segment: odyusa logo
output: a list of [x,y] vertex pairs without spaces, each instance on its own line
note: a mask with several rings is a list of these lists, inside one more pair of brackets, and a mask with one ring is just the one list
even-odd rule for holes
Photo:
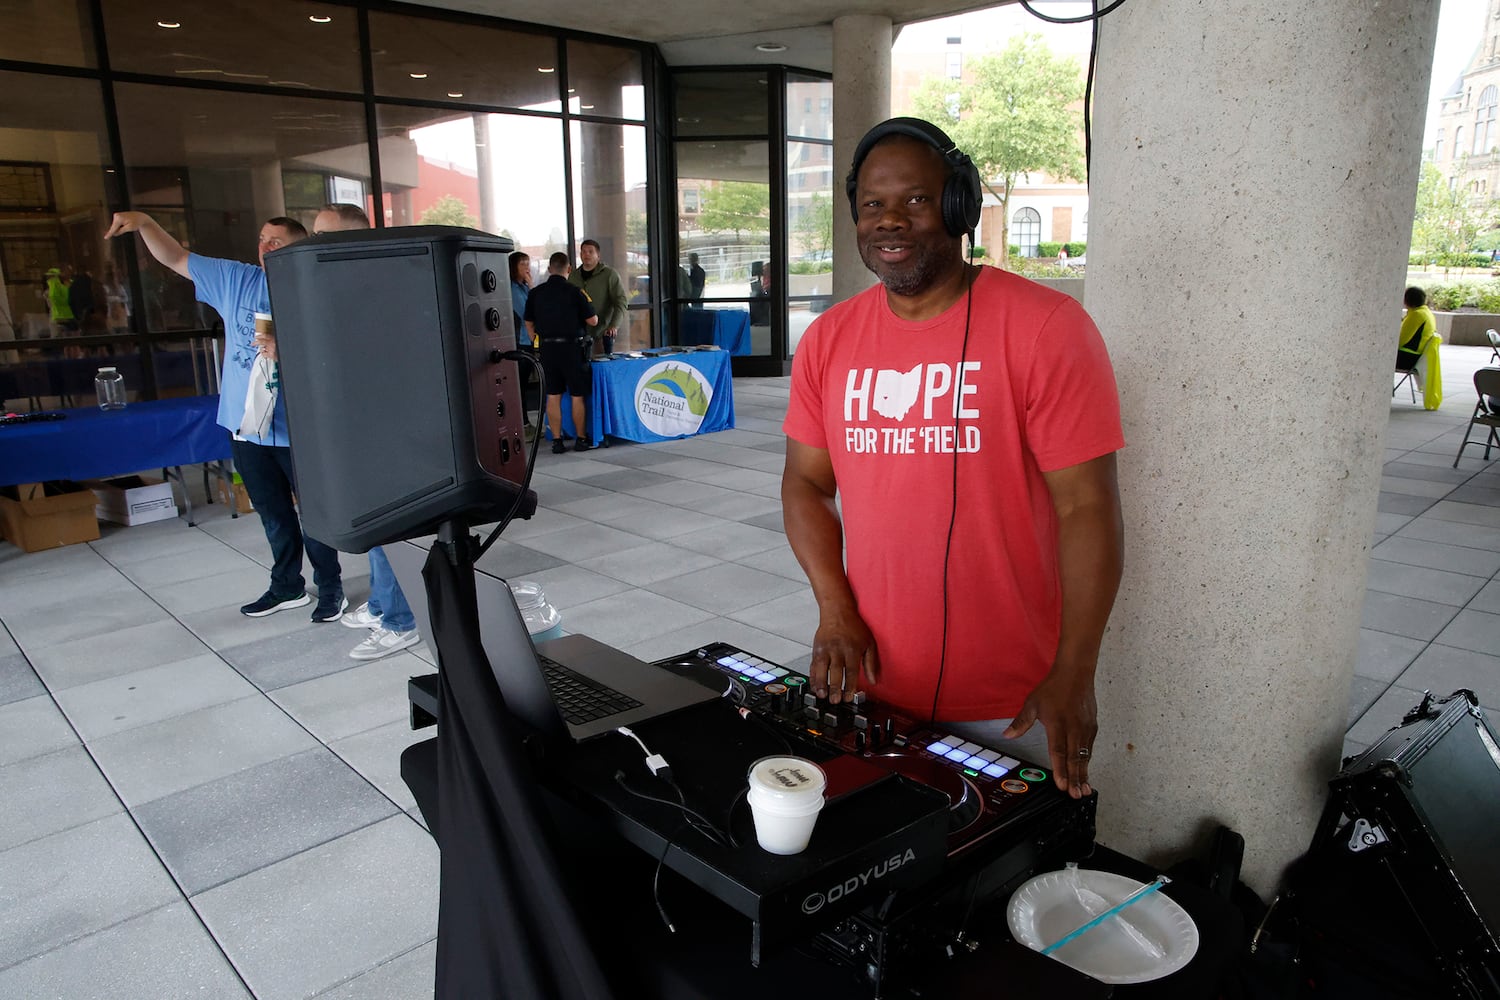
[[665,437],[675,437],[696,434],[701,426],[713,395],[713,388],[698,370],[675,362],[661,362],[650,367],[639,379],[635,392],[635,406],[637,414],[648,430]]

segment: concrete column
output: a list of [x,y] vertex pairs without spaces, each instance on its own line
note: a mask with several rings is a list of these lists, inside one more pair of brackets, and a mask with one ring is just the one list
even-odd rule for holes
[[1163,862],[1200,847],[1213,826],[1224,822],[1247,838],[1245,881],[1269,894],[1289,860],[1305,850],[1340,758],[1389,405],[1389,383],[1411,225],[1438,8],[1425,0],[1389,0],[1352,14],[1345,5],[1266,0],[1158,0],[1124,5],[1103,20],[1095,105],[1087,302],[1117,365],[1128,445],[1119,462],[1128,542],[1126,576],[1106,640],[1099,678],[1101,728],[1091,774],[1101,791],[1100,840],[1133,855]]
[[252,202],[256,218],[254,222],[255,231],[258,235],[261,224],[268,218],[286,215],[285,196],[281,160],[272,160],[252,165],[250,169]]
[[874,284],[876,280],[860,260],[853,223],[844,194],[844,181],[858,141],[871,126],[890,117],[890,52],[893,39],[891,18],[873,15],[845,15],[833,20],[833,62],[834,254],[832,289],[835,302],[845,299]]

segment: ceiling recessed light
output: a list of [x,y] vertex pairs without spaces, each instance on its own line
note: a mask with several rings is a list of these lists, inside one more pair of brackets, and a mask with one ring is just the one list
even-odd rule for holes
[[158,20],[157,26],[164,29],[176,29],[181,27],[181,23],[176,21]]
[[464,96],[463,92],[455,91],[451,91],[446,93],[449,98],[461,98]]
[[580,105],[581,110],[592,110],[596,106],[587,104]]
[[682,116],[677,119],[680,124],[696,124],[701,122],[701,118]]
[[429,75],[426,73],[418,73],[414,72],[409,74],[410,78],[415,80],[419,80],[426,79]]
[[555,71],[555,67],[548,66],[546,67],[538,67],[538,72],[546,74],[547,73],[551,73]]
[[325,15],[309,15],[309,21],[318,24],[323,24],[330,23],[332,19],[331,16]]
[[787,50],[787,45],[777,42],[762,42],[755,46],[756,50],[765,53],[779,53]]
[[568,88],[568,93],[572,94],[577,92],[575,88]]

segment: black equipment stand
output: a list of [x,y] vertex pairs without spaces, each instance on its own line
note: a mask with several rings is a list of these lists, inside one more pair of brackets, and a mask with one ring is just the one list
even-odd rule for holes
[[564,886],[552,827],[525,753],[520,727],[506,707],[481,645],[474,575],[474,542],[464,521],[443,522],[424,569],[433,643],[440,665],[438,686],[444,720],[436,741],[436,828],[447,832],[441,841],[436,997],[546,996],[566,1000],[594,1000],[612,995]]

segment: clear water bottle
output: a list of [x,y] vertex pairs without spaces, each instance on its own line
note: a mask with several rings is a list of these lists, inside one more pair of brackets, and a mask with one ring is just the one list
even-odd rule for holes
[[123,376],[115,367],[100,367],[95,381],[98,406],[105,411],[123,409],[126,405],[126,391]]

